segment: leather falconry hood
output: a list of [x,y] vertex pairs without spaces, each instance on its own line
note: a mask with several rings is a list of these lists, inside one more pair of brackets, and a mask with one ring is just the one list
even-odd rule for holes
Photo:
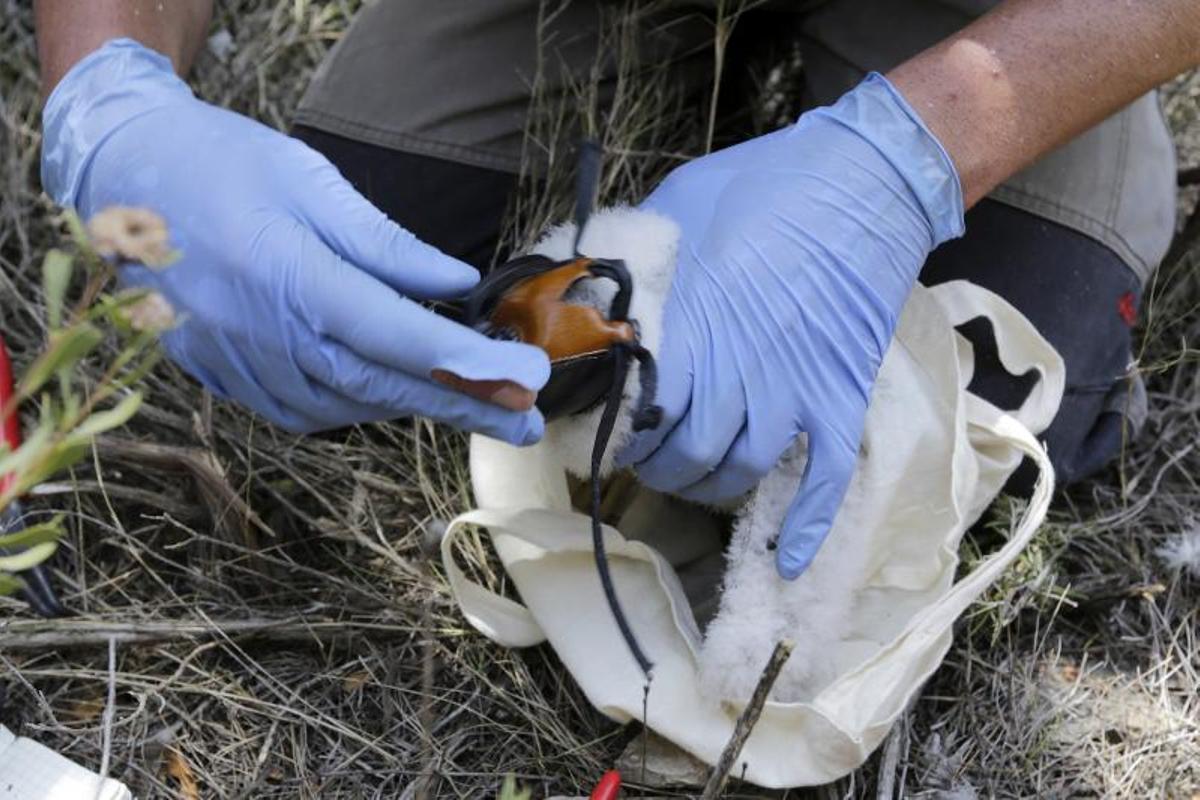
[[[622,261],[581,256],[560,262],[541,255],[526,255],[507,262],[483,279],[469,298],[466,311],[466,322],[493,337],[512,339],[543,348],[551,360],[551,375],[535,403],[547,420],[586,412],[600,404],[613,386],[622,352],[642,362],[643,402],[634,426],[638,429],[657,427],[656,407],[647,405],[646,379],[654,377],[653,361],[639,343],[636,322],[627,317],[632,291],[631,277]],[[580,281],[608,278],[617,284],[617,292],[605,315],[599,308],[571,301],[568,294]]]

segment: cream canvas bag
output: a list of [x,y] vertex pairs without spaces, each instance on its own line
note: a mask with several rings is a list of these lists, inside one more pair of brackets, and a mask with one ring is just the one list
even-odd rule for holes
[[[929,288],[917,286],[903,312],[872,395],[858,468],[829,538],[807,573],[780,592],[799,592],[813,613],[782,632],[795,642],[796,678],[782,700],[769,701],[738,761],[747,781],[773,788],[821,784],[837,779],[863,763],[950,648],[953,623],[1019,553],[1044,518],[1054,483],[1051,466],[1035,435],[1051,422],[1061,399],[1065,372],[1058,354],[1014,308],[987,290],[962,281]],[[644,678],[617,630],[595,571],[589,517],[571,507],[566,466],[573,451],[549,441],[524,449],[476,436],[470,443],[470,469],[477,508],[452,521],[440,548],[448,581],[466,618],[478,631],[506,647],[527,647],[548,642],[596,708],[619,723],[642,718]],[[708,615],[719,587],[722,547],[714,517],[701,508],[642,489],[604,538],[616,589],[638,639],[655,663],[645,722],[650,729],[708,764],[715,763],[744,704],[711,672],[724,662],[708,653],[694,609]],[[960,539],[1001,490],[1024,456],[1034,460],[1040,474],[1033,496],[1006,543],[955,583]],[[1006,413],[967,391],[973,368],[973,351],[954,326],[981,316],[991,320],[1002,364],[1014,375],[1037,369],[1041,378],[1020,409]],[[673,253],[626,237],[633,211],[617,209],[592,217],[582,251],[627,260],[637,280],[641,257],[674,262]],[[520,603],[472,581],[455,559],[456,545],[474,530],[485,530],[520,596]],[[709,624],[709,636],[730,638],[723,653],[745,653],[759,669],[776,634],[732,603]],[[536,250],[560,258],[569,252],[570,231],[558,230]],[[647,347],[657,348],[654,309],[636,306],[634,316],[653,318]],[[844,587],[845,591],[824,601],[821,586]]]

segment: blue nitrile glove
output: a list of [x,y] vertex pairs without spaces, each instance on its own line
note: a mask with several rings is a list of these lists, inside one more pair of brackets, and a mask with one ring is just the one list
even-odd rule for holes
[[54,199],[86,217],[110,205],[143,206],[163,215],[182,259],[159,273],[140,267],[123,269],[123,281],[160,291],[185,320],[163,338],[169,355],[216,393],[236,399],[289,430],[310,431],[416,413],[519,444],[539,439],[545,425],[539,411],[516,413],[460,394],[430,380],[432,370],[445,370],[470,380],[510,380],[536,391],[549,377],[548,359],[540,349],[517,343],[495,341],[423,308],[411,299],[437,299],[461,295],[478,281],[477,271],[417,240],[360,196],[325,158],[302,143],[244,117],[197,100],[165,57],[130,40],[113,40],[78,63],[53,92],[44,111],[43,183]]
[[644,205],[679,222],[682,232],[677,270],[664,313],[658,402],[664,407],[664,423],[655,431],[642,433],[619,456],[622,463],[635,464],[642,480],[657,489],[710,503],[745,494],[771,468],[802,431],[808,437],[809,457],[803,482],[788,511],[778,543],[778,570],[786,578],[795,578],[809,565],[831,526],[854,471],[870,393],[901,309],[930,250],[963,232],[963,204],[958,177],[949,156],[897,91],[882,76],[872,75],[832,107],[813,110],[788,128],[699,159],[673,171]]

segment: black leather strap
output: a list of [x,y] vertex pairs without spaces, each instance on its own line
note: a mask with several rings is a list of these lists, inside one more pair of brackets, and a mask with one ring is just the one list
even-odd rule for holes
[[617,596],[610,572],[603,541],[601,517],[601,467],[606,449],[611,438],[620,406],[629,364],[629,355],[624,347],[615,347],[614,354],[616,365],[614,376],[595,436],[590,466],[591,506],[590,511],[594,556],[598,573],[608,604],[624,640],[645,676],[649,679],[653,664],[646,656],[630,626]]

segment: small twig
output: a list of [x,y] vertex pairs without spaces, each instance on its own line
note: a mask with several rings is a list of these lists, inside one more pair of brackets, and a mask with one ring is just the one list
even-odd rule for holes
[[271,753],[280,723],[280,719],[274,719],[264,738],[253,763],[253,772],[248,783],[247,797],[258,787],[262,769]]
[[228,620],[213,620],[211,624],[190,621],[144,620],[127,622],[79,619],[47,620],[10,620],[0,625],[0,652],[40,650],[52,651],[57,648],[93,647],[106,645],[110,642],[128,645],[142,645],[171,641],[205,639],[218,637],[263,639],[281,643],[288,642],[323,641],[369,632],[377,636],[407,636],[413,631],[409,626],[379,622],[288,617],[284,618],[259,618]]
[[723,74],[727,44],[737,19],[736,13],[730,20],[725,15],[725,2],[719,2],[716,13],[716,20],[714,24],[715,32],[713,40],[714,62],[712,85],[710,96],[704,148],[704,153],[710,153],[712,149],[719,101],[721,79]]
[[114,500],[151,507],[160,513],[166,514],[181,520],[194,520],[203,518],[204,510],[179,498],[150,490],[118,484],[80,479],[71,481],[57,482],[44,482],[35,486],[26,495],[30,497],[43,497],[60,495],[85,494],[105,494]]
[[794,648],[794,644],[786,639],[777,643],[744,710],[737,720],[734,731],[711,773],[700,800],[715,800],[720,796],[732,768],[761,714],[773,686]]
[[76,324],[84,319],[88,311],[95,303],[96,299],[115,275],[115,271],[110,263],[85,250],[81,254],[85,260],[92,263],[94,270],[89,277],[82,294],[68,316],[67,327]]
[[108,666],[107,699],[102,718],[102,756],[96,795],[97,800],[100,798],[109,769],[111,758],[113,726],[115,716],[116,694],[116,641],[115,637],[108,637]]
[[895,723],[890,733],[882,756],[876,795],[877,800],[892,800],[895,795],[896,782],[902,746],[906,737],[908,721],[908,716],[911,711],[911,704]]
[[[421,734],[421,773],[416,791],[416,800],[428,800],[433,796],[436,756],[434,742],[436,665],[432,613],[432,604],[426,602],[422,608],[420,625],[422,633],[421,650],[422,658],[421,694],[418,715]],[[422,541],[423,560],[422,565],[422,577],[433,583],[434,577],[430,564],[438,552],[437,545],[445,531],[445,524],[436,519],[426,528]]]

